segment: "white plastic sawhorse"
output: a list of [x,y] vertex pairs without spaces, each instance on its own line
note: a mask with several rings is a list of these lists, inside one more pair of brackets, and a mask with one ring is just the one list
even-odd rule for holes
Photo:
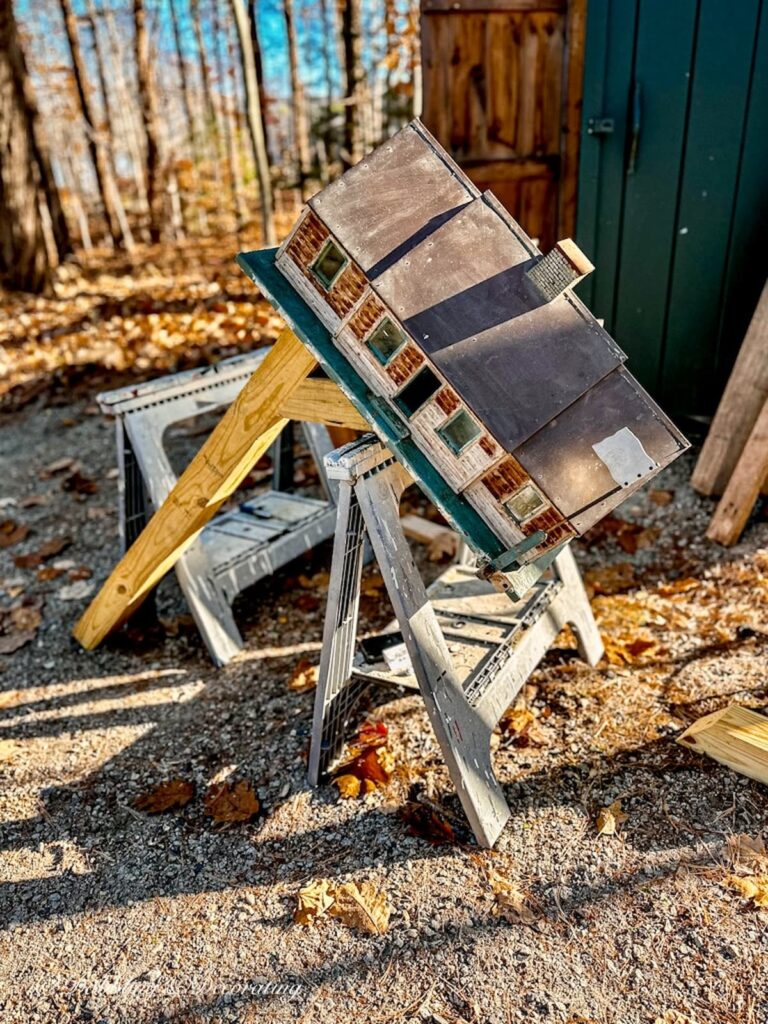
[[[217,515],[175,564],[177,576],[189,607],[215,664],[223,665],[242,649],[242,641],[230,607],[237,594],[332,535],[336,521],[335,487],[329,487],[323,458],[333,448],[326,426],[307,422],[302,428],[319,473],[326,500],[305,497],[282,490],[293,476],[293,455],[279,439],[273,447],[273,489],[240,505],[238,509]],[[153,508],[159,508],[177,481],[163,442],[164,431],[176,422],[228,407],[269,350],[261,349],[216,364],[98,395],[101,410],[116,417],[120,538],[123,552],[138,538]],[[291,423],[284,433],[291,439]]]
[[[375,680],[419,687],[453,782],[478,843],[491,848],[511,814],[493,769],[490,746],[491,732],[565,624],[573,626],[581,656],[593,666],[602,657],[603,647],[572,552],[566,547],[556,556],[549,574],[538,581],[517,604],[486,581],[478,579],[473,565],[453,565],[426,591],[399,522],[399,498],[411,479],[390,453],[372,434],[331,453],[325,461],[329,477],[340,482],[339,507],[309,761],[309,782],[316,786],[342,748],[345,727],[361,694]],[[411,678],[388,671],[385,665],[364,667],[355,657],[364,541],[367,533],[393,606],[412,671]]]

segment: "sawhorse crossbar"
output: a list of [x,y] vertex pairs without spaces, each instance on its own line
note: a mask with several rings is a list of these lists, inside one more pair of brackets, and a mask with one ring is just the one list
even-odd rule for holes
[[340,483],[338,515],[309,764],[310,783],[316,785],[340,751],[344,738],[344,727],[360,694],[374,680],[408,684],[407,677],[355,665],[355,658],[364,540],[369,538],[395,612],[415,680],[419,688],[454,785],[479,844],[492,847],[511,814],[492,765],[490,746],[491,732],[565,624],[573,627],[581,657],[594,666],[603,655],[603,647],[572,552],[566,547],[555,557],[550,574],[539,581],[517,605],[487,582],[477,578],[471,566],[453,566],[427,592],[416,567],[399,521],[399,499],[412,478],[372,434],[332,453],[326,460],[328,476]]

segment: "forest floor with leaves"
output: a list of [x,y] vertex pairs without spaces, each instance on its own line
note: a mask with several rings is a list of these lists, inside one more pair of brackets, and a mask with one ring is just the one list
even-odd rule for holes
[[[5,338],[0,451],[0,1016],[4,1023],[84,1021],[139,1024],[257,1021],[613,1024],[764,1024],[768,1021],[767,796],[765,789],[674,742],[690,722],[733,701],[764,710],[768,691],[768,522],[757,513],[739,545],[726,552],[703,539],[712,504],[690,490],[691,458],[682,459],[575,546],[606,646],[606,657],[594,670],[579,661],[566,632],[535,673],[494,736],[494,762],[513,814],[493,852],[473,844],[419,696],[373,693],[334,784],[308,789],[306,761],[330,556],[328,543],[238,599],[235,611],[247,648],[225,669],[213,668],[171,575],[158,589],[158,623],[134,624],[88,654],[73,642],[70,629],[118,557],[114,436],[94,402],[98,390],[229,354],[274,338],[280,325],[232,263],[235,240],[139,254],[131,268],[112,257],[81,271],[66,267],[57,299],[0,298]],[[362,627],[377,630],[391,615],[381,575],[370,565],[363,580]],[[446,554],[413,542],[424,575],[435,577]],[[186,458],[202,438],[180,428],[171,441]],[[302,450],[297,484],[310,494],[317,481]],[[435,515],[413,488],[405,494],[411,511]],[[269,466],[263,461],[249,482],[262,484]]]

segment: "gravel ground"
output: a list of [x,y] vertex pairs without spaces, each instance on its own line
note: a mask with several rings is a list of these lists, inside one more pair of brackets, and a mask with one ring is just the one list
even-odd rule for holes
[[[702,540],[712,505],[689,490],[690,459],[682,460],[577,548],[609,654],[596,670],[575,661],[567,634],[531,679],[521,703],[534,717],[525,736],[506,729],[499,737],[495,764],[513,813],[495,851],[481,851],[469,841],[420,698],[381,693],[369,714],[385,724],[396,768],[390,784],[361,799],[340,800],[333,786],[310,791],[304,776],[313,695],[286,685],[301,657],[318,661],[330,550],[326,546],[237,601],[247,650],[224,670],[212,668],[171,578],[159,590],[162,627],[137,626],[87,654],[69,638],[75,620],[117,556],[113,438],[85,390],[4,415],[0,435],[3,510],[0,514],[32,528],[27,538],[0,551],[0,607],[44,599],[36,639],[0,660],[0,1013],[1,1021],[202,1022],[600,1022],[677,1024],[768,1021],[767,916],[727,885],[734,834],[766,835],[768,804],[766,789],[678,746],[674,737],[692,720],[733,700],[761,709],[768,693],[768,522],[755,518],[740,545],[726,552]],[[329,915],[308,928],[293,922],[298,890],[318,878],[374,882],[386,892],[393,914],[386,934],[362,934]],[[223,826],[205,815],[203,797],[212,780],[250,779],[262,799],[263,813],[251,823]],[[398,812],[416,785],[456,823],[456,841],[438,846],[408,832]],[[150,816],[134,809],[135,798],[169,777],[192,781],[197,795],[183,809]],[[74,543],[44,563],[60,575],[19,568],[12,559],[65,532]],[[362,611],[365,629],[382,625],[390,614],[372,566]],[[71,467],[41,480],[43,468],[66,456],[78,459],[99,490],[71,482]],[[627,817],[614,835],[597,835],[596,814],[618,798]],[[490,879],[502,876],[522,894],[523,910],[505,913]],[[439,571],[417,547],[424,570]]]

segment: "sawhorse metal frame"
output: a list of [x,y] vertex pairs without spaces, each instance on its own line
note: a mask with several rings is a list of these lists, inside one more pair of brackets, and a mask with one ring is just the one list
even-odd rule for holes
[[[190,610],[216,665],[225,665],[243,646],[230,606],[237,594],[333,535],[336,520],[335,487],[329,487],[323,460],[333,446],[326,426],[303,422],[302,429],[319,473],[325,500],[288,493],[293,475],[292,422],[272,444],[273,486],[269,491],[243,503],[237,509],[216,515],[176,562],[176,574]],[[151,507],[159,508],[178,481],[162,439],[168,427],[181,421],[230,406],[246,382],[264,361],[266,348],[210,366],[111,391],[97,396],[102,410],[116,417],[120,537],[123,553],[135,542],[147,523]]]
[[581,657],[594,666],[603,655],[603,647],[572,552],[566,547],[555,557],[550,574],[537,582],[522,601],[515,604],[485,581],[478,579],[472,566],[453,566],[427,593],[398,520],[400,496],[412,478],[372,434],[365,437],[332,453],[326,460],[327,474],[340,484],[338,515],[309,764],[310,783],[316,785],[340,751],[346,723],[363,689],[373,680],[408,683],[407,677],[354,665],[364,542],[367,533],[380,568],[413,669],[412,685],[418,685],[456,790],[479,844],[492,847],[511,813],[491,764],[490,733],[565,624],[573,626]]

